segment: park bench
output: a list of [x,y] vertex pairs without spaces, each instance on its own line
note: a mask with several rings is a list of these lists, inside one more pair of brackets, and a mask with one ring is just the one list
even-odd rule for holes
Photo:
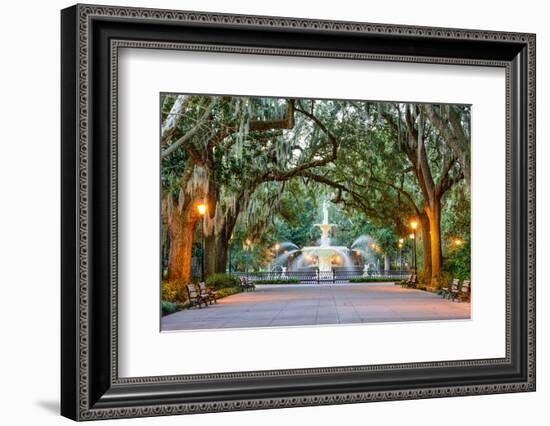
[[403,287],[410,288],[415,288],[418,283],[418,278],[416,274],[411,274],[408,279],[401,282],[401,286]]
[[455,278],[454,278],[451,283],[450,287],[441,289],[446,293],[444,293],[444,297],[452,301],[459,298],[459,292],[460,280]]
[[412,278],[413,274],[409,274],[408,278],[400,281],[397,283],[395,284],[399,284],[403,287],[406,286],[407,283],[412,280]]
[[459,301],[469,301],[470,299],[470,280],[464,280],[460,289],[458,296]]
[[208,287],[206,285],[203,281],[198,284],[199,286],[200,295],[210,302],[210,304],[215,303],[217,304],[216,296],[217,292],[212,290]]
[[189,302],[189,308],[193,307],[194,306],[199,306],[197,307],[201,308],[202,303],[204,303],[206,307],[208,304],[208,299],[207,297],[202,295],[200,291],[198,291],[196,286],[193,284],[187,284],[186,286],[188,294]]
[[407,287],[410,288],[415,288],[418,284],[418,276],[415,274],[413,274],[411,280],[407,283]]
[[455,292],[458,291],[459,281],[458,279],[454,278],[452,282],[450,287],[442,287],[441,290],[441,294],[443,298],[450,299],[452,295],[451,290],[453,288]]
[[252,281],[246,277],[240,277],[240,285],[242,290],[245,291],[255,290],[256,287]]

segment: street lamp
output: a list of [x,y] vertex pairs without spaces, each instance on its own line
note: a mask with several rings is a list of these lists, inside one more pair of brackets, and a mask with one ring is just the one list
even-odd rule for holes
[[197,205],[197,209],[199,214],[201,218],[201,271],[201,282],[204,282],[205,276],[205,248],[204,233],[205,235],[204,228],[204,219],[207,208],[206,202],[203,197]]
[[416,220],[412,220],[410,223],[410,227],[412,228],[413,232],[412,236],[413,244],[413,264],[415,276],[417,274],[417,270],[416,249],[416,231],[418,226],[418,222]]
[[279,256],[280,243],[276,243],[274,247],[275,249],[275,267],[277,266],[276,263]]
[[402,238],[400,239],[399,240],[398,247],[399,247],[400,271],[401,273],[403,270],[403,260],[402,251],[404,243],[404,239]]
[[249,255],[249,251],[251,243],[252,243],[250,239],[248,237],[245,241],[245,249],[246,253],[245,260],[245,272],[248,277],[248,271]]
[[231,235],[228,242],[228,271],[231,276],[232,270],[232,248],[233,242],[234,240],[232,235]]

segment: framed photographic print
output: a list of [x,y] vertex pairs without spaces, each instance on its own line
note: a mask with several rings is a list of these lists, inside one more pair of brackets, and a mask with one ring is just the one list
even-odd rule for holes
[[535,391],[535,35],[529,34],[84,5],[77,5],[61,11],[62,42],[62,415],[77,420],[84,420],[514,392]]

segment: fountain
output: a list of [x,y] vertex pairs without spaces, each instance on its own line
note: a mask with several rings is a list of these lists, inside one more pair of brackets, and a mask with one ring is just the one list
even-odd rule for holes
[[290,241],[278,243],[275,249],[275,258],[272,262],[271,268],[273,272],[280,273],[282,277],[287,277],[293,272],[305,272],[318,270],[320,272],[330,272],[341,268],[347,272],[367,276],[379,270],[376,263],[377,258],[373,252],[377,245],[374,239],[367,235],[362,235],[355,240],[350,248],[343,246],[331,246],[331,230],[339,225],[330,223],[327,202],[324,201],[322,207],[322,223],[314,224],[322,231],[318,246],[308,246],[300,248]]
[[322,233],[319,246],[313,246],[303,247],[301,251],[303,259],[299,260],[306,266],[316,266],[321,271],[331,271],[333,267],[342,266],[350,267],[354,265],[348,254],[349,248],[342,246],[330,246],[330,230],[337,225],[329,223],[327,201],[323,201],[323,222],[315,225],[320,228]]
[[379,271],[378,258],[374,254],[378,247],[376,241],[371,237],[367,235],[361,235],[351,244],[351,249],[360,254],[364,263],[363,272],[362,276],[366,277],[369,276],[373,273],[378,273]]

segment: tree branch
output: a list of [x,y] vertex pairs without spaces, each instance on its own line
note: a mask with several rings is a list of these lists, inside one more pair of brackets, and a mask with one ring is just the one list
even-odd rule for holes
[[193,137],[207,120],[213,108],[217,104],[217,100],[218,99],[214,98],[209,105],[197,122],[192,128],[176,141],[171,144],[165,149],[161,152],[161,158],[165,158],[173,152],[179,147]]
[[291,169],[286,171],[275,170],[271,170],[263,174],[260,179],[262,181],[283,181],[298,176],[304,176],[303,172],[310,169],[324,166],[337,159],[338,150],[339,146],[339,142],[326,126],[314,115],[301,108],[296,107],[295,110],[303,114],[312,120],[326,135],[331,145],[331,152],[327,157],[311,161],[298,165]]
[[469,164],[470,160],[469,143],[469,138],[466,134],[460,122],[460,118],[457,112],[451,109],[449,112],[449,120],[450,126],[436,110],[433,105],[426,105],[422,107],[434,127],[439,133],[462,163],[465,178],[467,182],[470,187],[470,173]]
[[420,210],[417,206],[413,196],[408,192],[396,185],[382,180],[374,176],[372,176],[369,178],[380,184],[388,186],[392,188],[398,192],[399,193],[405,196],[409,201],[411,205],[418,215],[420,214]]
[[[182,112],[186,105],[188,100],[189,96],[185,95],[178,95],[176,99],[169,112],[167,116],[163,121],[161,127],[161,144],[164,145],[168,143],[170,138],[175,131],[177,126],[178,118],[183,115]],[[168,99],[168,97],[164,100]]]
[[445,183],[447,182],[450,171],[456,161],[456,157],[452,156],[447,159],[447,160],[442,169],[441,174],[435,187],[435,197],[440,197],[451,187],[447,187]]

